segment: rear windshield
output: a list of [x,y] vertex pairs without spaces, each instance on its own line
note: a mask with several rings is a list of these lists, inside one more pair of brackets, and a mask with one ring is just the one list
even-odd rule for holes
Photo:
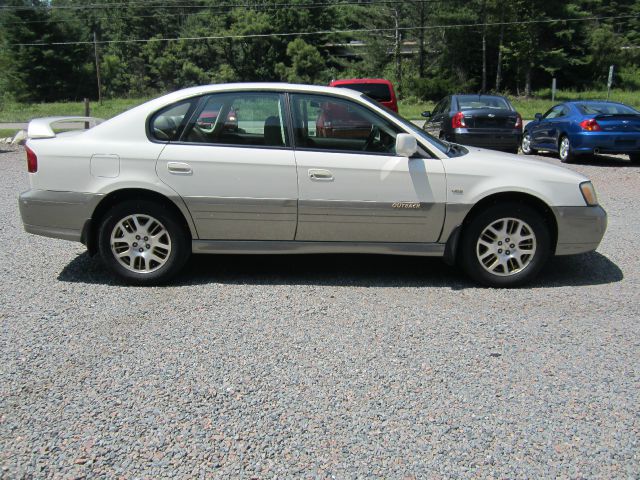
[[484,108],[512,110],[512,107],[506,99],[501,97],[495,97],[472,95],[462,95],[457,97],[459,106],[459,110],[484,109]]
[[391,94],[388,85],[382,84],[374,84],[354,83],[352,84],[341,84],[336,86],[340,88],[347,88],[358,91],[363,93],[369,97],[379,102],[386,102],[391,101]]
[[639,112],[625,105],[620,104],[601,102],[603,103],[578,103],[577,106],[581,113],[585,115],[612,114],[639,114]]

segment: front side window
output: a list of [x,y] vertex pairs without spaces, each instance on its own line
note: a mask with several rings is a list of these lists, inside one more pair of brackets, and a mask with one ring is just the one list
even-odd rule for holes
[[563,107],[562,105],[558,105],[549,110],[544,116],[543,118],[547,119],[551,119],[558,118],[564,115],[563,112]]
[[296,146],[299,148],[340,151],[351,151],[377,153],[395,154],[395,137],[402,131],[397,127],[368,109],[349,100],[334,97],[318,95],[293,94],[292,101]]
[[284,112],[284,103],[282,94],[267,92],[235,92],[209,95],[203,99],[196,113],[187,127],[181,139],[182,142],[231,145],[278,147],[288,147],[288,140]]
[[198,99],[189,99],[166,107],[153,115],[150,120],[149,125],[150,135],[155,139],[161,141],[174,141],[179,138]]

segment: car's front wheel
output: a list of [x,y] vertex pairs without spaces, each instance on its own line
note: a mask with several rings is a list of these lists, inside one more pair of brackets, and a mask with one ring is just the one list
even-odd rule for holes
[[536,150],[531,146],[532,144],[532,140],[531,136],[529,132],[525,132],[522,138],[521,143],[521,149],[524,155],[533,155],[537,154],[537,150]]
[[567,136],[560,137],[558,146],[559,152],[559,157],[562,163],[570,163],[575,160],[575,155],[573,152],[571,142]]
[[168,209],[151,201],[141,200],[139,201],[127,201],[112,208],[102,220],[99,231],[99,249],[102,259],[109,268],[128,283],[140,285],[151,285],[165,282],[181,269],[189,257],[190,253],[189,235],[176,216]]
[[468,274],[481,284],[493,287],[513,287],[521,285],[529,281],[540,271],[550,254],[550,238],[549,229],[543,217],[535,210],[527,205],[518,203],[507,203],[492,206],[473,217],[464,230],[461,247],[461,258],[462,264]]

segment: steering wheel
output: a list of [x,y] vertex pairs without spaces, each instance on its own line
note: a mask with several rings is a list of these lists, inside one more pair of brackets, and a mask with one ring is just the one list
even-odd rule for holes
[[375,142],[380,140],[380,131],[377,126],[372,124],[371,129],[365,142],[362,150],[365,151],[376,151],[371,148]]

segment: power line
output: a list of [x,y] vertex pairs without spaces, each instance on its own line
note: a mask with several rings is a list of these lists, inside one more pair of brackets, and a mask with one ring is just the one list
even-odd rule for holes
[[[640,18],[640,15],[620,15],[616,16],[588,17],[563,19],[550,19],[519,21],[439,25],[390,28],[328,30],[309,32],[252,34],[203,36],[191,37],[161,38],[115,40],[102,40],[96,43],[101,44],[143,43],[156,42],[191,41],[200,40],[214,40],[283,37],[339,34],[354,33],[379,33],[399,30],[403,31],[412,30],[421,30],[467,28],[488,26],[538,24],[566,22],[574,22],[604,20],[628,18]],[[94,41],[70,41],[68,42],[24,43],[9,44],[9,46],[54,46],[94,44]]]

